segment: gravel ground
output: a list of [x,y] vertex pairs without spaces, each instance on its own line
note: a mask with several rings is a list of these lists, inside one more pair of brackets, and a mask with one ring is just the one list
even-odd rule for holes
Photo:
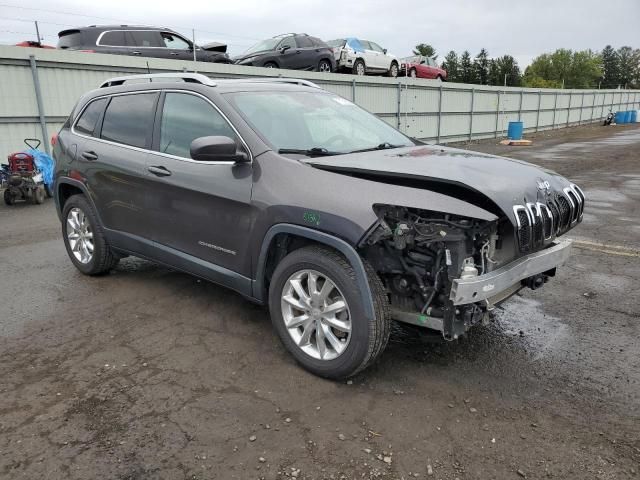
[[391,345],[376,365],[348,383],[337,383],[316,378],[297,367],[273,334],[267,312],[222,288],[141,260],[127,258],[112,274],[98,278],[85,278],[73,268],[63,247],[53,204],[0,206],[0,477],[38,479],[236,479],[279,478],[320,479],[388,478],[480,479],[495,478],[623,479],[640,477],[640,368],[638,283],[640,278],[640,128],[592,126],[539,134],[531,147],[504,147],[491,140],[463,147],[524,159],[558,171],[583,187],[588,199],[584,223],[569,234],[579,241],[569,264],[543,290],[524,292],[505,305],[491,325],[476,328],[460,341],[449,343],[405,329],[395,332]]

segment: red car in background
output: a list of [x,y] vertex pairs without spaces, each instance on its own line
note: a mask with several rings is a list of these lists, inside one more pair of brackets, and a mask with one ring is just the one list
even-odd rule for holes
[[442,81],[446,81],[447,77],[447,73],[445,69],[440,68],[432,58],[417,55],[401,59],[401,75],[405,75],[416,78],[435,79],[439,79]]
[[23,47],[39,48],[50,49],[55,49],[56,47],[43,44],[41,42],[33,41],[22,41],[24,42],[17,43],[16,46]]

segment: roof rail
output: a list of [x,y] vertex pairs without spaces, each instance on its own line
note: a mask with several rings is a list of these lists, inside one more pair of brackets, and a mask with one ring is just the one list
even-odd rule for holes
[[175,73],[166,73],[150,74],[134,75],[111,78],[101,83],[100,88],[102,88],[122,85],[132,80],[135,83],[143,83],[139,80],[147,80],[150,82],[167,80],[165,81],[179,81],[191,83],[196,83],[213,87],[217,85],[210,78],[202,74],[194,73],[177,72]]
[[301,85],[321,89],[321,87],[315,83],[308,80],[302,79],[291,78],[273,77],[255,77],[253,78],[243,79],[239,81],[245,82],[258,83],[287,83]]

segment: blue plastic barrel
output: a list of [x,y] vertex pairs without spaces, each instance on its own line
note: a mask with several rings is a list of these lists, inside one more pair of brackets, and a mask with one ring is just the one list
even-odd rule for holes
[[631,111],[631,115],[630,122],[633,123],[637,123],[638,121],[638,112],[637,110],[633,110]]
[[507,135],[509,139],[514,140],[518,140],[522,139],[524,125],[522,121],[513,121],[508,123],[508,128]]
[[625,123],[631,123],[631,114],[632,116],[631,110],[625,112]]
[[626,112],[622,111],[617,111],[615,117],[615,123],[618,124],[622,124],[626,123]]

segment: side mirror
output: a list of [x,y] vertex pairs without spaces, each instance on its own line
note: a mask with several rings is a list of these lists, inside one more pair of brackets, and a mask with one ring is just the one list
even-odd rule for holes
[[190,154],[192,159],[200,161],[225,161],[244,162],[248,161],[248,157],[244,152],[238,151],[238,145],[232,138],[224,136],[207,136],[194,139],[190,146]]
[[387,48],[383,49],[383,53],[386,54],[387,54],[387,49],[385,49]]
[[288,45],[285,45],[280,48],[280,53],[285,53],[288,49],[292,48]]

